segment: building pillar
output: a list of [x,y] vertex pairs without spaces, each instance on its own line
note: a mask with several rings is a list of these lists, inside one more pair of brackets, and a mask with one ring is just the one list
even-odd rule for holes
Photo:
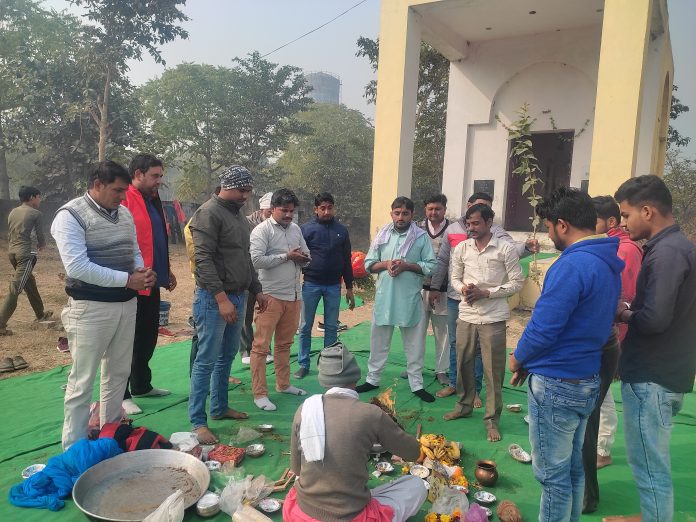
[[589,190],[591,195],[613,194],[622,182],[635,175],[638,142],[640,127],[641,99],[646,51],[649,39],[653,0],[605,0],[596,99],[594,128],[590,169]]
[[373,168],[370,234],[372,238],[379,228],[390,221],[389,214],[391,202],[398,196],[410,196],[412,176],[413,154],[421,37],[421,30],[416,14],[405,2],[397,0],[382,0],[380,19],[380,30]]

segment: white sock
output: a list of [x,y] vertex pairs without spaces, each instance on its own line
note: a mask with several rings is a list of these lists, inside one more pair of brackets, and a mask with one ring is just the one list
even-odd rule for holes
[[127,415],[133,415],[142,413],[142,409],[131,399],[126,399],[122,401],[122,406],[124,410]]
[[308,393],[304,390],[290,385],[289,387],[280,391],[283,393],[291,394],[299,396],[303,396],[307,394]]
[[255,405],[259,408],[266,411],[274,411],[278,408],[271,402],[267,396],[265,396],[254,400]]

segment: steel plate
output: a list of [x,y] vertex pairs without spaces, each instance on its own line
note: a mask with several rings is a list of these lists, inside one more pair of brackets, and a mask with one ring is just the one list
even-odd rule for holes
[[131,522],[140,521],[158,508],[161,503],[177,489],[183,490],[185,508],[193,506],[207,490],[210,479],[210,474],[204,463],[189,454],[173,450],[150,449],[124,453],[101,462],[90,468],[80,476],[73,489],[73,499],[80,510],[93,519],[117,522]]

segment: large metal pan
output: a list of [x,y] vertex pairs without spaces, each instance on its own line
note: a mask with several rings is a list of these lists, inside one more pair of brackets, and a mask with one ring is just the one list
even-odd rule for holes
[[87,516],[97,520],[120,522],[131,522],[140,521],[158,508],[162,502],[177,489],[183,490],[186,509],[195,504],[206,491],[210,480],[210,474],[204,463],[189,454],[173,450],[151,449],[124,453],[101,462],[90,468],[79,477],[73,489],[73,498],[76,504]]

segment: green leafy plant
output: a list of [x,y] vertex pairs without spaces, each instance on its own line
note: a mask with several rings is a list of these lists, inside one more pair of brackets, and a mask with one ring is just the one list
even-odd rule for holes
[[[536,212],[536,207],[544,197],[538,191],[539,186],[543,184],[543,180],[537,176],[542,173],[532,148],[531,131],[536,119],[529,114],[529,104],[525,102],[516,113],[518,118],[508,126],[496,115],[496,119],[508,132],[509,139],[512,143],[510,157],[516,165],[511,174],[522,177],[523,183],[521,192],[527,199],[532,208],[531,220],[533,229],[532,238],[536,239],[540,219]],[[530,268],[530,278],[540,286],[540,274],[537,264],[537,255],[534,253],[532,266]]]

